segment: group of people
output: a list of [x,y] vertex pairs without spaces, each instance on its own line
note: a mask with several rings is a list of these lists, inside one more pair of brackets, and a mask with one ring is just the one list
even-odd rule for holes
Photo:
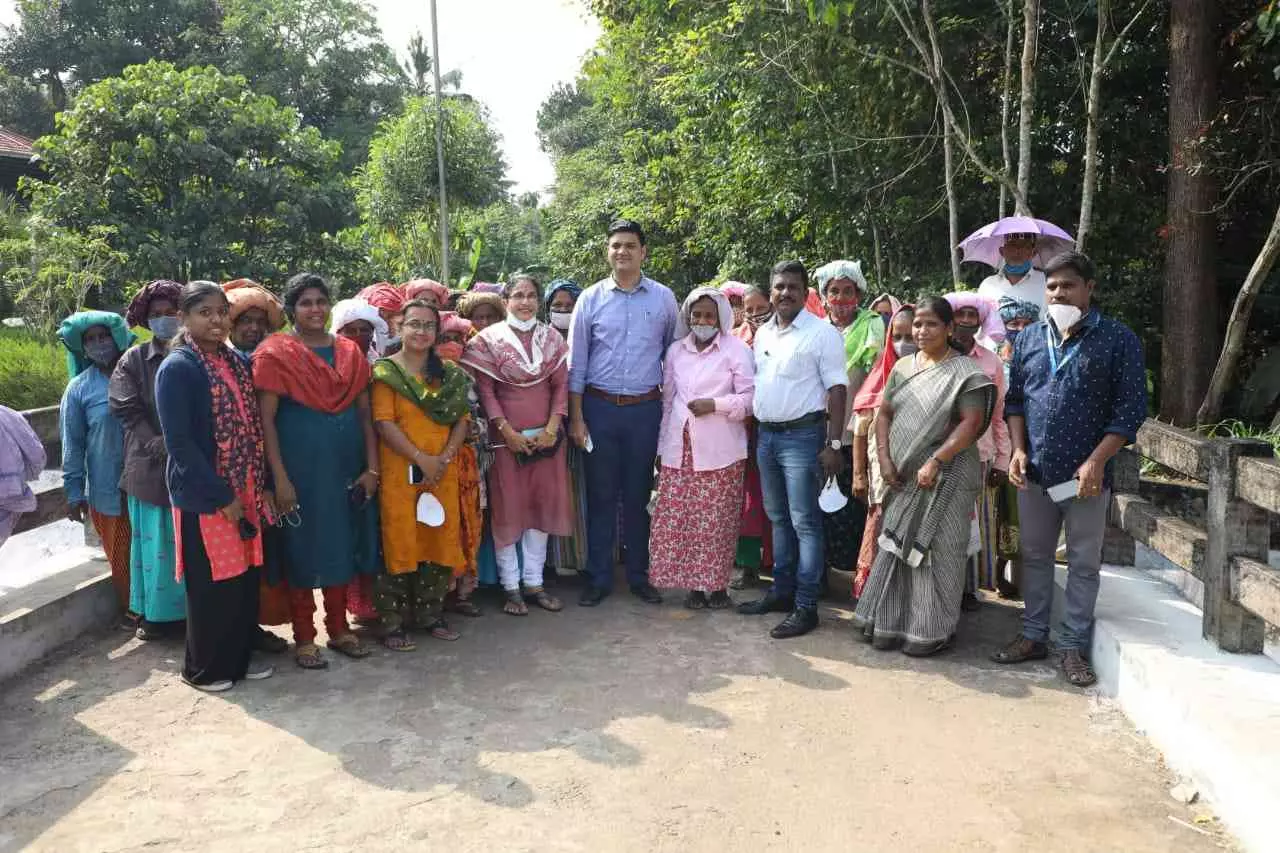
[[[828,567],[853,576],[856,632],[878,648],[929,656],[950,646],[964,605],[982,587],[1026,598],[1023,632],[993,659],[1010,664],[1046,656],[1055,549],[1065,522],[1069,565],[1063,667],[1072,684],[1092,683],[1086,652],[1097,590],[1110,456],[1133,439],[1146,412],[1144,367],[1137,337],[1091,304],[1097,274],[1088,258],[1072,252],[1032,270],[1033,239],[1017,234],[1005,243],[1005,267],[978,290],[904,304],[888,293],[872,298],[859,263],[839,259],[810,273],[799,260],[778,263],[766,288],[733,282],[696,288],[683,300],[643,273],[647,237],[637,222],[616,219],[606,231],[610,276],[587,288],[523,275],[458,294],[431,280],[377,284],[342,302],[317,274],[294,275],[280,298],[255,282],[153,281],[136,295],[126,317],[98,310],[72,314],[59,329],[72,378],[62,401],[63,477],[71,517],[92,519],[140,639],[186,633],[186,683],[213,692],[272,672],[252,651],[283,652],[287,641],[262,626],[292,624],[296,664],[312,670],[328,666],[316,642],[316,590],[321,590],[328,649],[355,659],[371,654],[349,620],[368,625],[389,650],[412,651],[414,629],[441,640],[459,638],[444,614],[481,615],[471,596],[479,582],[500,583],[508,615],[563,609],[543,583],[548,563],[584,574],[580,606],[597,606],[611,593],[619,561],[632,596],[660,605],[659,587],[683,589],[690,610],[731,608],[729,590],[766,568],[773,578],[765,595],[736,608],[746,615],[786,614],[770,634],[783,639],[814,630]],[[146,329],[151,340],[136,346],[134,329]]]

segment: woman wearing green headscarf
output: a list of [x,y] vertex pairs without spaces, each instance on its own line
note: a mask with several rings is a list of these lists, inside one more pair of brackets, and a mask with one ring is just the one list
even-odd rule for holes
[[116,363],[135,338],[120,315],[102,311],[81,311],[63,320],[57,335],[66,349],[69,382],[61,400],[60,419],[63,484],[68,506],[68,518],[79,523],[91,518],[111,567],[113,581],[121,606],[128,610],[130,595],[130,561],[131,531],[119,488],[124,458],[124,438],[121,424],[109,411],[109,380]]

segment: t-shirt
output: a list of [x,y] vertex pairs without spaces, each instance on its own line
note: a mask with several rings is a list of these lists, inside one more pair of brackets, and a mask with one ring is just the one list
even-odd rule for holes
[[1033,322],[1042,318],[1046,307],[1046,276],[1041,270],[1033,269],[1016,284],[1011,283],[1002,272],[988,277],[979,285],[978,295],[992,299],[1001,310],[1011,305],[1031,303],[1035,308],[1037,314],[1029,319]]

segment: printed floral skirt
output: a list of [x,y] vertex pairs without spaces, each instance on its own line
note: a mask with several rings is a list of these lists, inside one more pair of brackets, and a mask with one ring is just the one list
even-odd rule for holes
[[743,503],[745,460],[712,471],[694,471],[689,436],[686,429],[680,468],[662,465],[657,502],[651,524],[651,550],[650,582],[657,587],[690,589],[708,592],[726,589],[733,570]]

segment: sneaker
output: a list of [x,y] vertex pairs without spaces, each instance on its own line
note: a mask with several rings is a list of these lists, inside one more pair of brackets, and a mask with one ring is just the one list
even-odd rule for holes
[[233,683],[229,680],[223,680],[212,682],[205,684],[199,684],[191,681],[184,675],[181,680],[187,685],[203,692],[214,693],[224,692],[233,688]]
[[251,660],[244,676],[245,680],[255,681],[270,678],[274,673],[274,666],[260,661]]

